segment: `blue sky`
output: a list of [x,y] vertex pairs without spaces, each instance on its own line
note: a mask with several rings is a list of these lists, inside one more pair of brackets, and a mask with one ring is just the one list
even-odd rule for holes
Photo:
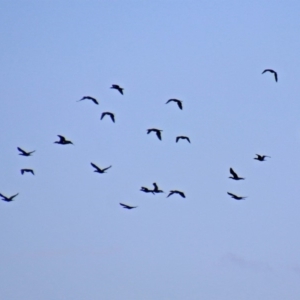
[[[221,299],[266,300],[296,299],[300,295],[299,222],[299,150],[300,145],[299,96],[299,2],[293,1],[135,1],[1,1],[0,19],[1,25],[1,63],[0,84],[2,95],[0,106],[1,146],[0,193],[7,195],[19,194],[12,203],[1,202],[0,216],[2,249],[0,289],[3,299],[192,299]],[[139,191],[141,186],[151,187],[156,181],[165,194],[150,195]],[[53,144],[59,134],[73,141],[74,146]],[[112,166],[105,174],[94,174],[91,162],[103,167]],[[228,178],[230,167],[247,180],[237,182]],[[176,195],[166,199],[167,192],[173,189],[185,191],[186,200]],[[19,157],[17,147],[37,151],[30,157]],[[146,135],[147,128],[162,128],[162,142],[154,134]],[[99,107],[88,101],[75,102],[88,94],[99,100]],[[244,201],[235,201],[227,195],[227,191],[249,197]],[[116,124],[108,118],[99,119],[103,111],[115,112]],[[182,111],[173,103],[165,104],[170,97],[184,101]],[[20,168],[34,168],[36,175],[20,175]],[[271,73],[261,74],[266,67],[278,71],[278,84]],[[124,87],[124,97],[110,88],[112,83]],[[272,156],[264,162],[254,161],[255,153]],[[130,211],[120,208],[119,201],[139,207]],[[184,141],[174,142],[177,135],[190,136],[191,144]]]

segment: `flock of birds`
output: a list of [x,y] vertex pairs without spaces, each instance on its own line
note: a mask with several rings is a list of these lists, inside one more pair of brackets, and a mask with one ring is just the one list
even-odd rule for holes
[[[154,181],[153,185],[153,189],[145,187],[141,187],[140,191],[147,193],[151,193],[154,195],[157,193],[164,193],[164,190],[159,189],[158,185]],[[101,168],[95,164],[91,162],[91,166],[96,170],[93,171],[100,174],[107,173],[105,172],[113,166],[109,166],[105,168]],[[53,143],[63,145],[73,144],[72,141],[68,140],[62,135],[58,135],[59,140]],[[147,129],[147,134],[155,133],[158,139],[162,141],[162,136],[161,134],[162,130],[154,128]],[[18,146],[19,155],[27,157],[31,156],[36,151],[26,151]],[[245,178],[241,177],[230,167],[230,174],[233,175],[228,177],[234,180],[244,180]],[[13,201],[15,197],[19,195],[18,193],[9,197],[4,195],[0,193],[0,197],[1,197],[3,201],[9,202]],[[176,194],[184,198],[186,197],[183,191],[175,190],[171,190],[167,197],[169,197]],[[183,108],[182,101],[177,99],[170,99],[165,103],[175,102],[181,111]],[[244,196],[240,196],[230,192],[227,192],[227,194],[236,200],[243,200],[248,198]],[[113,113],[109,112],[103,112],[100,119],[102,120],[105,116],[109,116],[115,124],[115,117]],[[89,96],[85,96],[77,101],[90,100],[97,105],[99,104],[97,100],[93,97]],[[276,82],[278,81],[278,77],[277,72],[271,69],[265,69],[262,74],[269,72],[273,74]],[[271,156],[256,154],[255,160],[263,162],[266,158]],[[20,171],[23,176],[26,173],[30,173],[35,176],[33,169],[25,168],[20,170]],[[110,87],[120,92],[120,94],[124,95],[123,88],[116,84],[114,84]],[[176,136],[176,143],[181,139],[191,143],[189,137],[185,136]],[[119,203],[123,208],[128,209],[133,209],[138,207],[122,203]]]

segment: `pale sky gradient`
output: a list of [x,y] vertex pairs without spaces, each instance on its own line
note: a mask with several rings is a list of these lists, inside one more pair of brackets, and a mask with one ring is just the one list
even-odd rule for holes
[[[300,162],[299,158],[300,140],[300,34],[299,1],[133,1],[0,1],[1,75],[0,193],[8,196],[20,193],[12,203],[0,201],[1,248],[0,289],[1,299],[15,300],[92,299],[119,300],[127,299],[148,300],[235,300],[294,300],[300,298],[300,216]],[[139,191],[141,186],[151,187],[155,181],[166,194],[150,195]],[[74,146],[53,144],[59,134],[73,141]],[[247,180],[238,182],[228,179],[230,167]],[[103,168],[112,165],[106,174],[94,174],[91,161]],[[146,130],[152,127],[162,129],[162,142],[153,134],[147,135]],[[100,122],[100,114],[105,111],[115,112],[116,124],[106,117]],[[185,191],[186,200],[177,195],[167,198],[167,192],[173,189]],[[18,156],[17,146],[29,151],[36,150],[32,157]],[[244,201],[235,201],[227,195],[227,191],[249,197]],[[99,100],[98,106],[89,101],[75,102],[87,94]],[[182,112],[175,103],[164,104],[170,97],[184,101]],[[20,168],[34,168],[36,175],[20,175]],[[278,71],[278,84],[271,73],[261,74],[266,67]],[[124,97],[110,88],[112,83],[124,87]],[[264,162],[253,160],[256,153],[272,156]],[[189,135],[191,144],[184,141],[174,142],[177,135]],[[139,206],[132,210],[124,210],[118,202]]]

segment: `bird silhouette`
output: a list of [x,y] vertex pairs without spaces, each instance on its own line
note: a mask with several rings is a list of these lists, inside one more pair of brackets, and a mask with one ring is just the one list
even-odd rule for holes
[[141,187],[140,191],[147,193],[151,193],[155,195],[154,191],[149,189],[145,187]]
[[176,190],[172,190],[168,193],[170,194],[166,197],[168,197],[176,193],[177,195],[178,193],[181,197],[185,198],[185,194],[181,191]]
[[154,182],[153,185],[154,187],[153,192],[156,193],[165,193],[163,191],[159,189],[157,184]]
[[245,178],[240,177],[236,174],[232,168],[230,168],[230,174],[231,172],[232,176],[228,177],[235,180],[244,180]]
[[10,197],[7,197],[2,194],[0,194],[0,197],[2,197],[2,200],[8,202],[12,201],[19,193],[16,194]]
[[124,88],[122,88],[118,85],[116,84],[112,84],[111,89],[115,89],[118,90],[123,96],[123,92]]
[[177,103],[178,107],[182,110],[183,109],[182,105],[182,101],[177,99],[170,99],[165,103],[168,104],[169,102],[173,102]]
[[90,96],[83,96],[85,97],[81,97],[83,98],[77,101],[78,102],[84,100],[90,100],[94,102],[94,103],[98,105],[99,104],[97,100],[94,98]]
[[71,141],[67,140],[66,139],[64,136],[59,135],[57,136],[61,139],[58,141],[53,142],[59,144],[64,145],[69,144],[73,144]]
[[21,169],[21,173],[22,175],[26,172],[32,173],[32,175],[34,175],[34,171],[31,169]]
[[126,204],[120,203],[119,203],[123,208],[128,209],[133,209],[138,207],[136,206],[131,206]]
[[176,144],[179,140],[180,139],[185,139],[190,143],[191,143],[189,138],[186,136],[177,136],[176,139]]
[[266,69],[261,73],[264,74],[266,72],[270,72],[274,74],[275,79],[276,83],[278,81],[278,77],[277,72],[273,71],[275,70],[270,69]]
[[260,161],[265,161],[266,156],[267,157],[271,158],[271,157],[266,155],[262,155],[256,154],[258,156],[253,159]]
[[96,165],[93,163],[90,164],[97,170],[95,170],[93,171],[101,174],[105,173],[107,172],[104,172],[113,166],[106,167],[108,168],[101,169]]
[[152,133],[150,132],[155,132],[159,140],[162,140],[161,133],[162,130],[157,129],[153,128],[151,129],[147,129],[147,134]]
[[242,200],[246,198],[248,197],[246,197],[238,196],[232,193],[228,192],[226,193],[231,196],[233,199],[238,200]]
[[109,115],[112,121],[115,122],[115,118],[113,113],[109,112],[103,112],[101,116],[101,120],[106,116],[104,115]]
[[22,153],[19,153],[19,155],[24,156],[31,156],[31,154],[35,152],[35,150],[30,152],[27,152],[22,149],[18,147],[16,148]]

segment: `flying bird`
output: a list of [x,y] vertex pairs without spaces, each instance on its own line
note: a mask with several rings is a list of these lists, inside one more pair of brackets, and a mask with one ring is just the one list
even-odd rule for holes
[[170,102],[176,102],[178,106],[181,110],[183,109],[182,105],[182,101],[181,101],[177,99],[170,99],[165,103],[168,104]]
[[178,193],[181,197],[185,198],[185,194],[181,191],[175,190],[171,190],[168,196],[166,197],[168,197],[176,193],[177,195]]
[[277,83],[278,79],[277,72],[273,71],[275,70],[270,69],[266,69],[261,73],[264,74],[266,72],[270,72],[274,74],[275,80]]
[[151,193],[155,195],[154,191],[149,189],[145,187],[141,187],[140,191],[147,193]]
[[101,169],[96,165],[93,163],[90,164],[97,170],[94,170],[94,172],[101,173],[99,174],[106,173],[105,171],[112,167],[113,166],[106,167],[108,168]]
[[240,177],[236,174],[232,168],[230,168],[230,174],[231,172],[232,176],[228,177],[235,180],[244,180],[245,178]]
[[7,197],[2,194],[0,194],[0,197],[2,197],[2,200],[8,202],[12,201],[19,193],[16,194],[10,197]]
[[67,140],[66,139],[64,136],[59,135],[57,136],[61,139],[58,141],[53,142],[55,143],[64,145],[69,144],[73,144],[71,141]]
[[119,203],[123,208],[128,209],[133,209],[138,207],[136,206],[131,206],[126,204],[120,203]]
[[267,157],[271,158],[272,157],[265,155],[261,155],[257,154],[256,153],[257,157],[253,158],[259,161],[265,161],[266,156]]
[[155,193],[165,193],[163,191],[159,189],[157,184],[155,183],[153,183],[154,188],[153,191]]
[[32,175],[34,175],[34,171],[31,169],[21,169],[21,173],[22,175],[26,172],[32,173]]
[[104,115],[109,115],[112,121],[115,122],[115,118],[113,113],[109,112],[103,112],[101,116],[101,120],[106,116]]
[[18,147],[16,148],[22,153],[19,153],[19,155],[24,156],[31,156],[31,154],[35,152],[35,150],[30,152],[27,152],[22,149]]
[[190,143],[191,143],[189,138],[186,136],[177,136],[176,139],[176,144],[179,140],[180,139],[185,139]]
[[153,128],[151,129],[147,129],[147,134],[152,133],[150,132],[155,132],[159,140],[162,140],[161,136],[161,132],[162,130],[157,129]]
[[118,85],[116,84],[112,84],[111,89],[115,89],[118,90],[123,96],[123,92],[124,88],[122,88]]
[[85,97],[81,97],[83,98],[77,101],[78,102],[84,100],[90,100],[94,102],[94,103],[98,105],[99,104],[97,100],[94,98],[90,96],[83,96]]
[[226,193],[231,196],[233,199],[238,200],[242,200],[246,198],[248,197],[246,197],[238,196],[232,193],[228,192]]

